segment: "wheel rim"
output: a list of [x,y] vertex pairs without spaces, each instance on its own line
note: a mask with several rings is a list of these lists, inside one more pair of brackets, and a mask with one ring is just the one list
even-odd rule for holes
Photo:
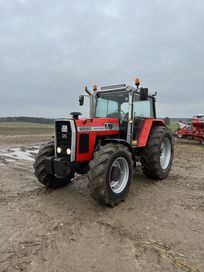
[[160,164],[162,169],[164,170],[168,168],[171,158],[171,144],[169,139],[168,138],[164,138],[160,148]]
[[129,167],[128,163],[126,159],[122,157],[118,157],[120,158],[115,159],[111,167],[109,175],[109,183],[112,191],[117,194],[121,193],[125,188],[128,182],[129,176]]

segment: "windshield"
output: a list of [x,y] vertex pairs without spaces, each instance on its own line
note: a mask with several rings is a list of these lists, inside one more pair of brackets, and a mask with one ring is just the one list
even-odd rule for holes
[[110,93],[99,93],[97,94],[96,111],[96,117],[107,118],[105,117],[112,118],[121,118],[128,114],[129,97],[128,92],[114,92]]

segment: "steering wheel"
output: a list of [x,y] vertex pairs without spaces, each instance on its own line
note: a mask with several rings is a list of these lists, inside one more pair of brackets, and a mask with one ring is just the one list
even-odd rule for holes
[[114,113],[122,114],[120,113],[127,114],[122,110],[118,111],[120,110],[116,109]]
[[115,110],[115,112],[113,113],[120,115],[120,118],[121,122],[125,121],[125,123],[128,119],[128,113],[127,113],[122,110],[118,111],[120,110]]
[[[127,114],[122,110],[119,111],[117,108],[113,113],[107,115],[109,116],[106,117],[114,118],[118,118],[122,121],[125,121],[126,120],[126,116]],[[123,113],[123,117],[122,115]]]

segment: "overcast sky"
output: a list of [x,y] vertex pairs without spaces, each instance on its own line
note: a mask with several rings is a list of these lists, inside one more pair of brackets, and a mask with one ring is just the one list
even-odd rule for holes
[[124,83],[134,86],[134,77],[141,77],[143,87],[148,87],[151,92],[157,91],[157,111],[159,116],[182,117],[190,117],[198,113],[204,113],[204,0],[105,0],[14,0],[0,0],[0,116],[27,116],[66,117],[72,111],[79,110],[78,103],[78,95],[83,93],[84,86],[88,85],[91,89],[93,84],[104,85]]

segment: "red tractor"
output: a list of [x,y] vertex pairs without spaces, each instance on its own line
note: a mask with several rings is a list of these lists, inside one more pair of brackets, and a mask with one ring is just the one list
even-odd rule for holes
[[35,159],[34,167],[36,176],[40,182],[48,187],[55,188],[67,185],[74,177],[75,173],[82,174],[87,174],[89,181],[88,186],[91,196],[100,203],[112,206],[116,205],[125,198],[131,183],[133,167],[136,167],[136,162],[140,162],[142,166],[143,172],[149,179],[160,180],[167,177],[171,168],[173,156],[173,141],[171,132],[166,126],[163,120],[156,118],[155,100],[155,95],[148,94],[148,89],[139,87],[139,80],[135,80],[136,88],[128,86],[124,84],[111,86],[102,87],[97,90],[96,84],[91,92],[85,87],[86,94],[79,97],[79,101],[81,106],[83,105],[85,96],[89,98],[90,102],[90,118],[79,118],[80,112],[71,112],[72,118],[55,120],[55,134],[54,141],[48,143],[41,148]]
[[192,121],[192,125],[189,125],[182,122],[177,122],[179,126],[180,127],[176,129],[175,133],[178,138],[185,138],[191,140],[195,140],[200,143],[204,143],[204,114],[198,114],[198,115],[193,117]]

